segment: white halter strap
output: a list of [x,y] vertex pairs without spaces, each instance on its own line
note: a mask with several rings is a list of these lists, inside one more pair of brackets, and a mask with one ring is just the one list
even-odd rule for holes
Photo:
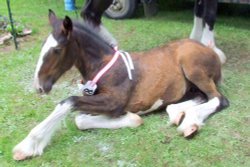
[[131,80],[133,79],[132,74],[132,72],[130,71],[134,70],[134,65],[131,57],[129,53],[122,50],[117,51],[119,52],[124,62],[124,63],[126,66],[129,79]]

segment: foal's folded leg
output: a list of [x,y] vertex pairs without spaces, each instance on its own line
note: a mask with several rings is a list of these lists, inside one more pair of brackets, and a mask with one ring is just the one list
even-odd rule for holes
[[30,132],[27,137],[14,147],[13,152],[13,159],[18,160],[23,160],[29,157],[40,155],[43,153],[43,149],[47,146],[53,134],[56,130],[61,120],[66,117],[69,112],[71,111],[72,107],[72,103],[67,101],[65,102],[57,105],[53,112],[43,121],[30,131]]
[[185,111],[185,117],[183,121],[180,125],[177,130],[181,133],[184,134],[184,137],[193,137],[191,136],[200,129],[203,124],[204,120],[209,117],[208,116],[217,111],[218,107],[220,107],[220,100],[218,97],[214,97],[214,98],[205,103],[195,106],[186,110]]
[[194,99],[183,102],[175,104],[168,105],[166,109],[167,112],[169,116],[170,122],[170,124],[174,124],[178,126],[181,123],[185,116],[185,112],[184,111],[190,108],[200,104],[204,102],[205,100],[200,97],[197,97]]
[[121,117],[114,118],[104,115],[95,115],[95,116],[87,114],[81,113],[76,116],[75,119],[76,126],[81,130],[96,128],[103,128],[114,129],[126,127],[136,127],[140,126],[143,122],[142,118],[138,115],[130,112],[128,112],[124,115],[119,116]]

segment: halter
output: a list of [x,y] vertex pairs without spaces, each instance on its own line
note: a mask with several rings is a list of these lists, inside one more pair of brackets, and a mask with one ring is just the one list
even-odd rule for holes
[[112,59],[97,73],[93,80],[91,80],[87,81],[84,85],[83,83],[79,84],[78,85],[79,89],[83,91],[84,91],[85,94],[89,95],[93,95],[95,92],[97,88],[97,83],[100,79],[117,61],[119,57],[120,56],[121,56],[127,69],[128,77],[131,81],[133,79],[132,76],[132,72],[130,71],[134,70],[134,66],[130,55],[129,53],[121,50],[118,50],[118,46],[114,47],[115,52]]

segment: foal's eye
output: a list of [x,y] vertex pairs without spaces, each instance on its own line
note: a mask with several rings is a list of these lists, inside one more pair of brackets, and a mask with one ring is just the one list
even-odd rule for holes
[[54,48],[54,53],[56,54],[60,54],[62,49],[60,48]]

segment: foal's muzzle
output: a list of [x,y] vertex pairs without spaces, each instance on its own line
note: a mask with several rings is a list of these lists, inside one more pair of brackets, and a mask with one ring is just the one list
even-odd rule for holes
[[42,84],[40,84],[38,80],[35,80],[33,86],[34,84],[34,89],[35,89],[37,93],[42,94],[47,94],[51,91],[53,84],[52,80],[48,80]]

